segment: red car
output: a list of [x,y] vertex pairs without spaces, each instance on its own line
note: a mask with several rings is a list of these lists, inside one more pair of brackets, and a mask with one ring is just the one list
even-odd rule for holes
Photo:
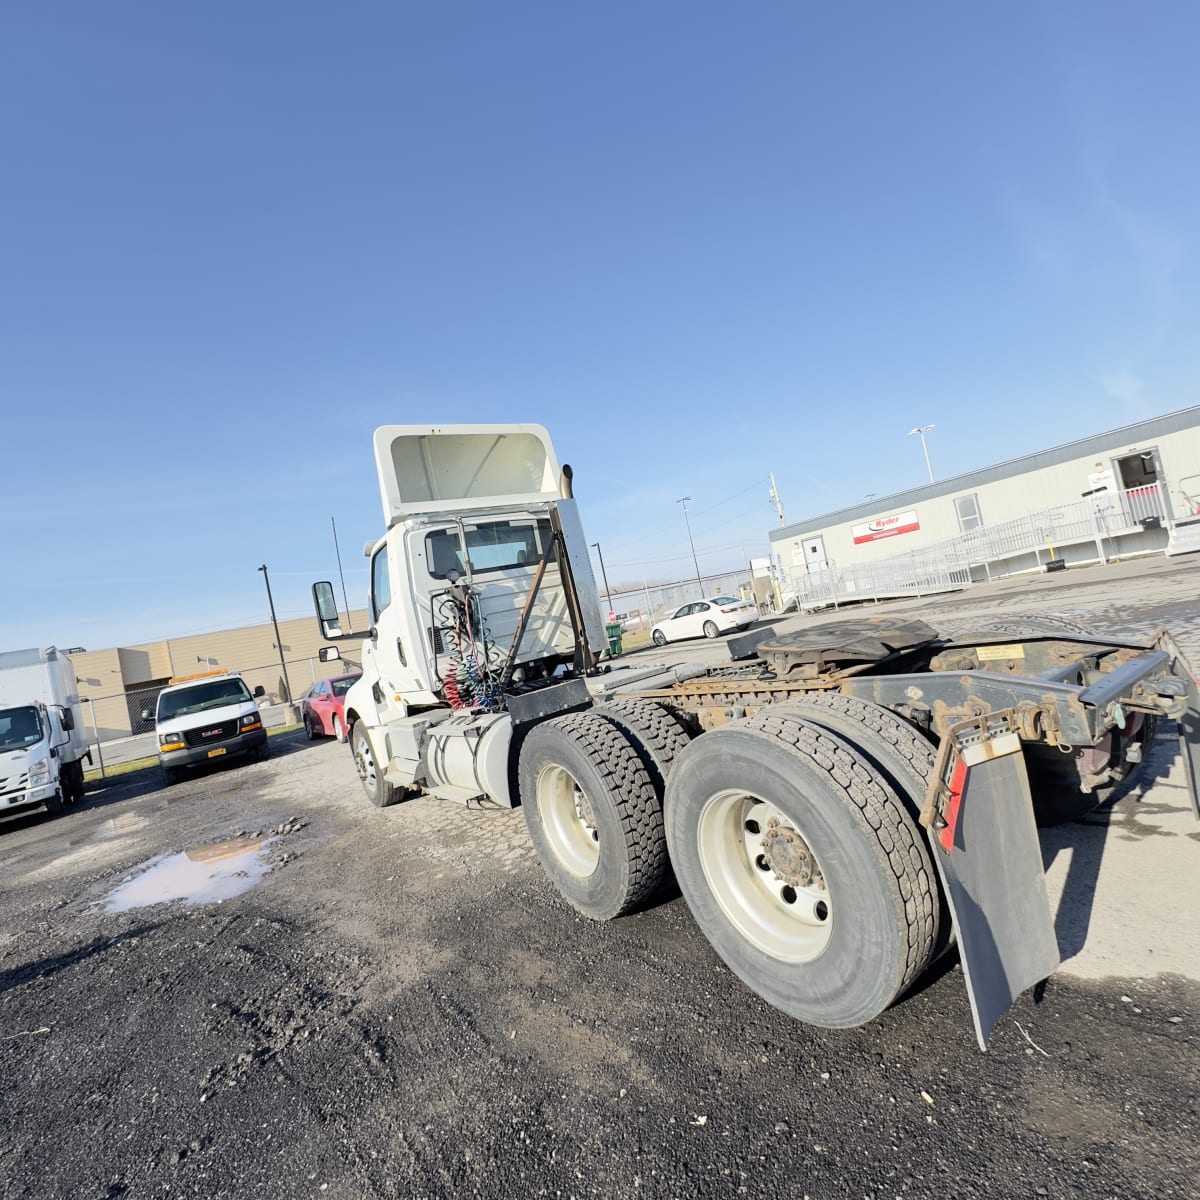
[[301,700],[302,718],[306,736],[311,740],[325,736],[333,736],[343,743],[347,736],[344,712],[345,696],[351,685],[361,678],[361,673],[353,673],[329,678],[317,682]]

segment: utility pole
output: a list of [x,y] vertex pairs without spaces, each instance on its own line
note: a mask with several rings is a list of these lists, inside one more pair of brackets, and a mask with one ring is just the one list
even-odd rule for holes
[[287,671],[282,642],[278,626],[269,580],[268,567],[264,564],[257,569],[263,573],[267,591],[270,610],[283,677],[285,692],[284,701],[290,704],[293,700]]
[[331,515],[331,524],[333,531],[333,537],[335,545],[335,552],[337,559],[339,577],[343,594],[343,599],[347,620],[347,631],[352,632],[352,625],[344,578],[336,529],[336,522]]
[[779,495],[773,471],[770,474],[771,489],[770,487],[769,497],[776,509],[779,519],[781,525],[786,524],[783,505]]
[[689,495],[676,501],[682,505],[694,564],[697,581],[700,589],[700,598],[704,597],[704,586],[702,581],[690,526],[690,521],[687,508],[687,502],[692,499]]
[[929,480],[931,483],[935,481],[925,437],[926,432],[936,427],[933,423],[922,426],[913,428],[908,431],[908,436],[919,435],[921,441]]
[[606,598],[608,603],[608,612],[613,612],[612,607],[611,596],[604,563],[599,542],[591,544],[597,551],[603,577],[604,581]]

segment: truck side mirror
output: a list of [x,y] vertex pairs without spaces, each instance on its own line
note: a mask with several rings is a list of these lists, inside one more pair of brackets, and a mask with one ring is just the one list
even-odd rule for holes
[[316,612],[323,639],[334,639],[343,637],[332,584],[327,581],[321,581],[313,584],[312,590]]
[[337,660],[341,658],[341,654],[337,647],[321,647],[318,653],[319,662],[328,662]]
[[59,709],[60,720],[62,727],[65,732],[71,732],[75,727],[73,715],[70,709],[64,706]]
[[141,720],[149,722],[154,721],[154,713],[149,708],[143,708],[140,714]]
[[265,695],[265,687],[262,685],[257,685],[254,689],[252,694],[255,699],[260,698]]

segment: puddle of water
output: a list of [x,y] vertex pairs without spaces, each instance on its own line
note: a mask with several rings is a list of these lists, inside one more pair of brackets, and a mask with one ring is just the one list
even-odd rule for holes
[[260,882],[269,869],[266,847],[275,839],[237,838],[197,848],[148,863],[141,872],[126,880],[105,898],[106,912],[115,913],[173,900],[181,900],[193,904],[219,902],[240,895]]

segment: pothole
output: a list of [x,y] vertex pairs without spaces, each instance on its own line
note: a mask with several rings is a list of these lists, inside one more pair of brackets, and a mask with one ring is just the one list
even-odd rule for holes
[[266,847],[278,838],[255,839],[239,837],[151,861],[124,881],[104,899],[105,910],[110,913],[126,912],[132,909],[177,900],[192,904],[215,903],[238,896],[258,884],[270,869]]

